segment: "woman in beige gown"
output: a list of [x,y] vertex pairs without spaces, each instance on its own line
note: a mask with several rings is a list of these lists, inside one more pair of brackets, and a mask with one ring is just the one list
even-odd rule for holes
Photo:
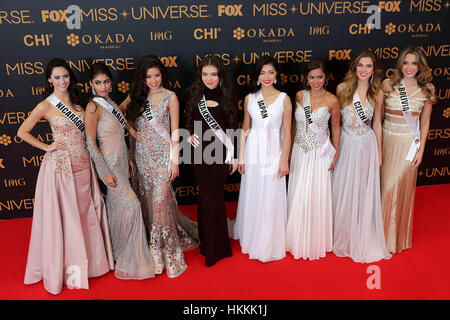
[[[383,82],[383,89],[386,96],[383,129],[383,161],[381,169],[381,194],[383,222],[387,248],[392,253],[400,252],[411,247],[415,186],[416,188],[417,169],[422,160],[429,128],[432,105],[435,101],[434,92],[434,87],[431,83],[432,78],[426,60],[418,48],[410,46],[402,51],[396,64],[393,75]],[[409,106],[412,117],[411,126],[416,133],[414,138],[402,112],[402,101],[405,107],[405,100],[409,101]],[[406,93],[400,97],[399,92]]]

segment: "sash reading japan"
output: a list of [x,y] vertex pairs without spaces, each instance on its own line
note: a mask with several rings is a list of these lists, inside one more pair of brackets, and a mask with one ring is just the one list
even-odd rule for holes
[[57,109],[68,119],[78,128],[81,133],[84,133],[85,129],[84,123],[83,120],[78,117],[71,109],[64,105],[64,104],[56,95],[52,94],[46,99]]

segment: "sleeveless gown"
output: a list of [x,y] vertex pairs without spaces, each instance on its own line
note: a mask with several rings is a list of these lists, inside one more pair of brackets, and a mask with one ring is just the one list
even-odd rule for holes
[[46,153],[41,164],[36,184],[35,198],[32,227],[24,283],[29,284],[43,280],[44,288],[53,295],[61,292],[63,283],[69,286],[89,289],[88,278],[100,276],[114,269],[113,257],[111,248],[105,204],[102,198],[96,175],[86,148],[85,137],[74,124],[63,115],[59,115],[49,119],[52,132],[55,141],[63,141],[66,145],[68,150],[57,150]]
[[[339,157],[332,175],[332,190],[334,225],[334,231],[333,252],[338,256],[352,258],[354,262],[369,263],[392,257],[386,249],[381,212],[378,148],[375,134],[372,128],[363,123],[357,115],[352,103],[341,110],[342,126],[340,144]],[[372,119],[374,110],[367,98],[365,102],[364,112],[368,118]]]
[[[308,128],[303,108],[299,102],[295,111],[296,127],[296,132],[292,152],[288,189],[288,200],[286,238],[286,250],[292,253],[295,259],[317,259],[323,257],[332,250],[332,209],[331,186],[331,176],[328,170],[331,162],[329,157],[320,156],[322,146],[314,132]],[[329,136],[328,123],[330,116],[327,106],[323,106],[311,112],[311,118],[323,132]]]
[[[169,166],[170,143],[161,137],[142,114],[136,121],[136,127],[141,130],[142,137],[136,141],[135,152],[135,158],[137,166],[137,174],[133,181],[133,187],[141,200],[151,254],[154,262],[156,274],[161,274],[165,267],[167,276],[171,278],[177,277],[187,269],[183,252],[198,247],[198,233],[197,224],[179,211],[177,201],[171,184],[168,170]],[[170,134],[170,120],[168,104],[172,91],[167,90],[164,96],[158,101],[150,103],[153,117]]]
[[279,260],[285,257],[285,233],[287,209],[286,198],[286,178],[279,178],[278,170],[282,152],[282,125],[284,100],[287,94],[282,92],[271,105],[267,106],[269,121],[265,128],[257,102],[256,94],[249,94],[248,111],[252,120],[252,127],[247,139],[244,152],[245,172],[241,179],[236,221],[233,230],[233,239],[239,239],[243,253],[249,254],[250,259],[257,259],[264,262]]
[[[396,110],[401,111],[401,103],[395,88],[387,96],[385,103],[385,119],[383,125],[383,163],[381,169],[381,192],[382,214],[384,225],[384,230],[387,248],[392,253],[400,252],[411,247],[412,243],[412,235],[414,200],[417,175],[417,168],[412,170],[410,161],[405,160],[407,154],[413,139],[402,115],[395,115],[389,111]],[[411,111],[420,115],[426,98],[414,97],[421,89],[418,90],[408,95]],[[413,116],[417,122],[417,126],[419,126],[419,116]]]
[[[154,277],[153,262],[147,244],[140,203],[129,182],[129,168],[127,147],[124,138],[124,130],[115,117],[103,108],[101,118],[98,122],[97,131],[100,153],[96,149],[90,136],[87,139],[87,145],[99,176],[102,180],[105,175],[113,173],[118,181],[115,188],[107,186],[107,193],[106,202],[115,263],[115,276],[120,279],[144,279]],[[116,104],[110,98],[107,102],[120,112]]]

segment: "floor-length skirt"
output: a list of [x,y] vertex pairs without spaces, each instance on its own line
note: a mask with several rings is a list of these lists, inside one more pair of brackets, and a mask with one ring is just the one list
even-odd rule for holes
[[330,164],[330,158],[320,156],[320,149],[315,149],[306,153],[297,143],[293,144],[288,188],[286,240],[286,251],[291,252],[295,259],[317,259],[323,257],[332,250],[332,212],[331,179],[330,172],[328,171]]
[[[381,194],[382,214],[384,225],[384,230],[387,248],[392,253],[396,253],[406,249],[411,248],[412,242],[413,214],[415,193],[417,174],[417,168],[412,168],[410,161],[405,160],[412,141],[411,135],[396,135],[383,132],[383,163],[381,169]],[[389,131],[390,125],[385,125]]]
[[[285,239],[286,217],[287,204],[286,203],[286,182],[285,177],[279,178],[278,168],[280,159],[279,157],[269,164],[270,170],[261,164],[245,164],[245,174],[242,176],[239,197],[236,220],[233,229],[233,239],[239,239],[241,247],[243,253],[248,254],[250,259],[257,259],[264,262],[279,260],[285,257]],[[255,151],[257,148],[251,148],[250,136],[247,142],[247,150]],[[247,159],[251,156],[246,154],[245,158]]]
[[88,278],[100,276],[114,269],[114,265],[105,205],[101,195],[98,183],[92,166],[88,169],[71,173],[69,178],[66,172],[55,173],[55,163],[44,160],[41,165],[36,185],[35,201],[34,206],[32,228],[24,284],[31,284],[43,280],[44,288],[53,295],[61,292],[63,283],[71,287],[88,289]]
[[332,187],[334,230],[333,252],[338,256],[351,258],[356,262],[369,263],[392,257],[386,249],[381,211],[379,166],[377,142],[374,132],[370,130],[364,134],[352,136],[342,130],[339,157],[332,176]]

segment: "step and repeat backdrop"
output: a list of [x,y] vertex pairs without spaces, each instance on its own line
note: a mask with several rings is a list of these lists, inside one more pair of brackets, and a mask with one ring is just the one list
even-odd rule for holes
[[[17,1],[3,0],[0,7],[0,219],[28,217],[32,215],[36,179],[44,153],[22,141],[17,135],[17,129],[40,100],[45,80],[45,65],[53,56],[66,59],[78,78],[78,85],[85,91],[89,90],[88,73],[91,65],[98,60],[105,63],[112,69],[114,80],[113,99],[118,103],[122,102],[129,90],[134,71],[141,57],[148,54],[158,55],[167,68],[170,78],[170,88],[180,96],[183,91],[194,79],[197,65],[208,54],[216,54],[222,57],[238,93],[242,120],[243,100],[247,92],[254,63],[261,55],[272,55],[279,62],[283,89],[293,98],[298,90],[302,89],[302,73],[307,62],[316,57],[327,61],[332,76],[327,88],[334,92],[337,85],[342,80],[352,58],[365,48],[373,50],[380,60],[385,71],[389,75],[402,49],[410,43],[419,46],[426,57],[432,71],[439,101],[433,108],[429,135],[423,162],[418,171],[418,185],[442,184],[450,183],[449,172],[450,109],[448,102],[450,97],[449,34],[450,1],[437,0],[365,1],[260,1],[256,0],[190,1],[179,0],[117,1],[104,0],[90,1]],[[181,175],[173,185],[179,204],[195,203],[199,191],[189,165],[181,165]],[[234,173],[225,186],[226,200],[237,200],[241,177]],[[41,141],[49,144],[54,140],[47,121],[41,121],[32,132]]]

